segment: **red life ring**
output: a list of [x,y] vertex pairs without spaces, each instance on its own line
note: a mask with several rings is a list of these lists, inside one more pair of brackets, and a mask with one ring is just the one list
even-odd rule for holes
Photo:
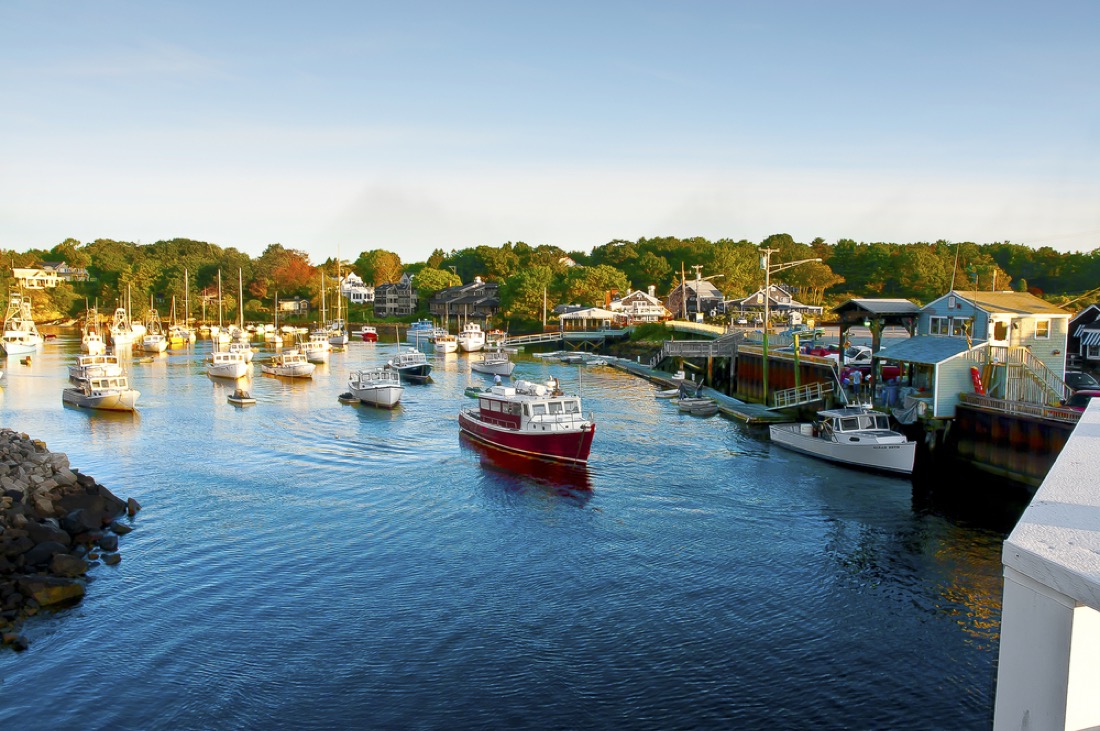
[[981,379],[981,376],[978,368],[973,365],[970,369],[971,376],[975,392],[979,395],[986,395],[986,391]]

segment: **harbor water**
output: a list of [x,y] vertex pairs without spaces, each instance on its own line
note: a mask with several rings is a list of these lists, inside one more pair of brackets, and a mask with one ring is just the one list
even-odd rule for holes
[[474,404],[462,391],[492,379],[470,371],[466,354],[432,355],[433,383],[409,386],[394,412],[338,403],[350,370],[384,363],[396,346],[354,342],[302,382],[261,376],[258,352],[249,386],[258,403],[241,409],[226,402],[235,385],[205,376],[205,343],[126,365],[140,398],[137,415],[92,413],[62,406],[61,395],[78,340],[65,331],[26,367],[9,357],[0,386],[0,424],[40,439],[123,498],[136,498],[144,506],[121,541],[122,563],[93,568],[86,598],[73,608],[32,618],[23,626],[30,650],[0,653],[0,727],[25,731],[69,729],[620,728],[982,728],[990,726],[1000,607],[1000,549],[1005,529],[938,510],[918,494],[910,481],[835,467],[770,445],[766,432],[724,419],[683,416],[646,382],[608,367],[584,367],[518,355],[515,377],[539,381],[556,376],[565,391],[579,393],[598,424],[589,467],[578,471],[504,456],[459,437],[457,412]]

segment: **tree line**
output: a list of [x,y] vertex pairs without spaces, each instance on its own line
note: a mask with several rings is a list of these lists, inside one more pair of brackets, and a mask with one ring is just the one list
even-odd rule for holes
[[[1075,307],[1098,300],[1091,290],[1100,287],[1100,248],[1083,254],[1004,243],[864,243],[846,239],[800,243],[787,234],[775,234],[758,243],[746,240],[664,237],[611,241],[585,252],[519,242],[435,251],[423,262],[403,262],[397,252],[381,248],[361,252],[354,261],[312,263],[308,253],[272,243],[255,259],[235,248],[180,238],[145,244],[102,239],[84,243],[69,238],[50,249],[4,252],[12,267],[35,266],[50,260],[88,269],[91,281],[68,283],[35,295],[38,308],[47,317],[79,316],[86,298],[95,298],[107,309],[129,293],[139,315],[149,301],[182,303],[188,291],[194,303],[201,290],[214,286],[220,269],[226,279],[225,300],[235,307],[236,273],[240,268],[245,285],[245,313],[251,317],[267,311],[273,298],[305,297],[317,304],[324,279],[331,297],[337,274],[354,271],[369,284],[393,283],[404,274],[413,275],[423,317],[430,296],[443,288],[480,279],[499,283],[503,319],[512,325],[533,324],[541,319],[544,297],[550,307],[560,304],[601,305],[612,295],[652,286],[663,297],[685,277],[695,278],[695,267],[730,300],[746,296],[763,286],[759,248],[773,248],[772,264],[817,257],[821,260],[773,274],[773,281],[786,283],[805,304],[832,306],[852,297],[907,298],[922,304],[952,289],[1030,291],[1057,304],[1078,297]],[[5,290],[12,285],[10,268],[0,272]]]

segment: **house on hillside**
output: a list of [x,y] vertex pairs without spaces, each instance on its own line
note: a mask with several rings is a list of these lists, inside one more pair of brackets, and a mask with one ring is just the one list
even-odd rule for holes
[[13,277],[21,288],[28,289],[45,290],[43,289],[52,288],[57,286],[59,279],[56,272],[39,267],[13,267]]
[[624,313],[597,307],[583,307],[578,309],[573,309],[560,315],[559,319],[561,330],[567,332],[572,331],[587,332],[620,328],[627,324],[627,318]]
[[671,318],[672,314],[655,295],[655,288],[650,285],[648,293],[636,289],[620,299],[611,301],[608,307],[610,311],[621,313],[630,324],[660,322]]
[[1067,363],[1076,366],[1100,366],[1100,305],[1093,304],[1074,315],[1069,322],[1069,338],[1067,348]]
[[885,347],[874,354],[877,360],[894,362],[908,367],[905,385],[914,399],[923,404],[921,411],[931,418],[953,418],[962,393],[979,393],[994,399],[1040,405],[1057,405],[1068,393],[1063,379],[1068,330],[1069,313],[1028,293],[1008,292],[953,291],[920,308],[915,336]]
[[823,307],[803,304],[794,298],[791,291],[786,285],[775,283],[766,289],[762,288],[744,298],[726,301],[726,312],[736,310],[743,313],[751,311],[763,313],[765,306],[765,297],[768,301],[767,306],[770,313],[788,315],[792,312],[797,312],[804,315],[819,316],[823,313]]
[[374,288],[374,311],[375,317],[402,317],[412,315],[416,310],[418,303],[417,293],[412,284],[413,277],[408,274],[403,274],[399,282],[382,284]]
[[66,281],[88,281],[90,278],[87,269],[80,267],[71,267],[64,261],[59,262],[43,262],[42,269],[47,272],[54,272],[59,280]]
[[500,309],[499,284],[495,282],[486,282],[476,276],[473,282],[440,290],[429,299],[429,311],[434,318],[449,322],[452,318],[455,322],[478,321],[487,322],[498,314]]
[[685,316],[690,319],[695,319],[697,315],[705,315],[724,311],[724,298],[720,290],[708,280],[687,280],[678,285],[672,291],[665,300],[666,307],[671,312],[673,317],[679,318]]
[[341,295],[347,299],[349,303],[362,305],[373,302],[375,297],[375,288],[366,284],[358,275],[352,272],[339,281],[339,291]]
[[298,296],[290,299],[280,299],[278,302],[278,310],[280,314],[293,315],[308,315],[310,308],[310,300]]

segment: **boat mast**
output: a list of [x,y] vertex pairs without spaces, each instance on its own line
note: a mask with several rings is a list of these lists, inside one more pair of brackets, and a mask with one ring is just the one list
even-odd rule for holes
[[188,269],[185,268],[185,326],[189,326],[189,274]]
[[221,271],[219,268],[218,273],[218,309],[219,319],[218,323],[220,332],[222,325],[222,284]]
[[239,299],[238,303],[239,319],[239,327],[242,332],[244,330],[243,319],[243,276],[242,269],[239,267]]

